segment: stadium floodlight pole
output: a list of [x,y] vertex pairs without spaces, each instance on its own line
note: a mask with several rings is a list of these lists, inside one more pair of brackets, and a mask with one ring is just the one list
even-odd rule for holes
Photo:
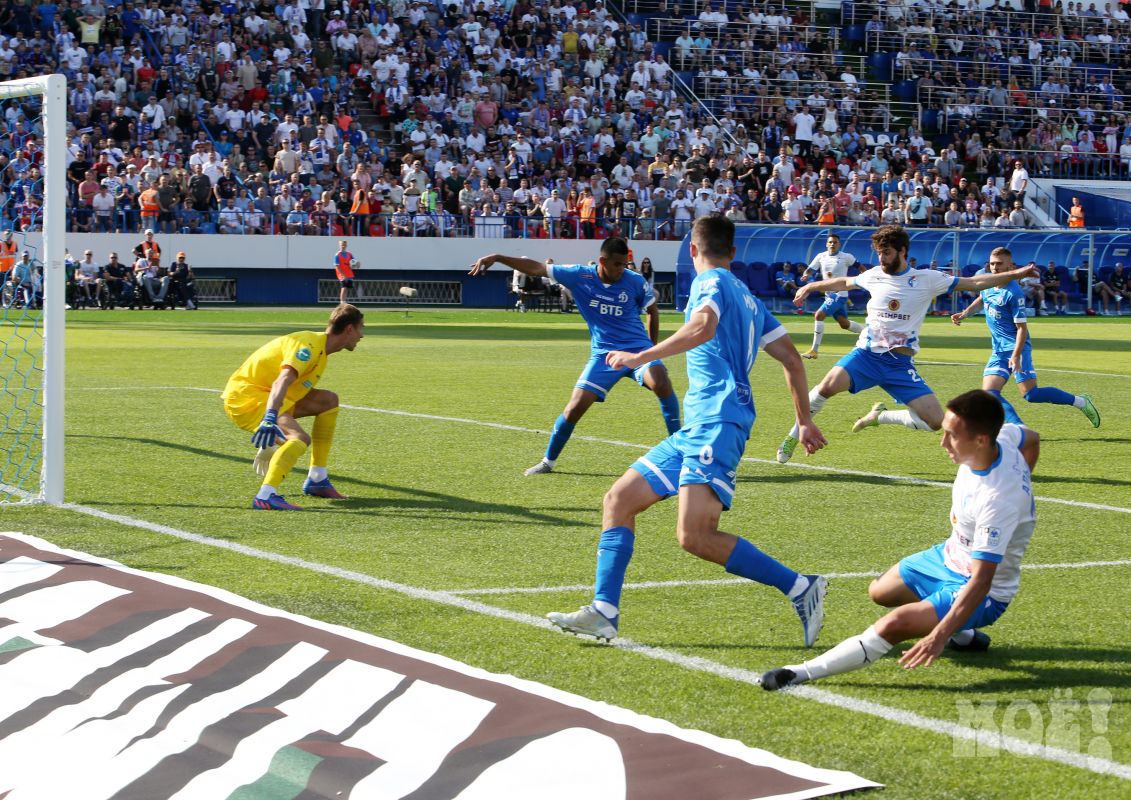
[[41,489],[42,499],[50,504],[61,505],[64,498],[64,388],[65,285],[64,268],[66,196],[65,168],[66,144],[66,79],[61,73],[3,82],[0,86],[0,100],[41,95],[42,102],[44,162],[43,167],[44,194],[43,227],[43,423]]

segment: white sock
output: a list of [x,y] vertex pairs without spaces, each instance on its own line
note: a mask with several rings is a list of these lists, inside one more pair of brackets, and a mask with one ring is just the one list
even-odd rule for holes
[[790,599],[795,599],[805,592],[810,585],[810,581],[806,576],[798,574],[793,585],[787,594]]
[[326,480],[328,477],[328,471],[326,467],[315,466],[311,465],[307,474],[309,479],[315,482],[320,482]]
[[1086,405],[1086,401],[1084,397],[1080,396],[1074,396],[1073,406],[1079,409],[1083,409]]
[[812,345],[811,350],[815,352],[818,350],[823,337],[823,334],[825,329],[825,325],[823,321],[815,321],[814,326],[813,344]]
[[598,600],[594,600],[592,604],[594,608],[610,620],[617,618],[619,612],[618,607],[606,601]]
[[874,626],[870,626],[864,633],[845,640],[822,655],[798,665],[785,667],[808,681],[852,671],[861,668],[878,660],[888,653],[894,645],[888,642],[877,633]]
[[864,329],[864,325],[858,322],[849,320],[849,329],[854,333],[858,333]]
[[921,430],[928,431],[932,430],[930,426],[911,409],[896,411],[887,411],[881,412],[877,418],[878,424],[902,425],[913,430]]
[[968,645],[974,638],[974,630],[972,629],[957,631],[953,636],[950,637],[950,641],[960,646]]
[[[821,395],[817,389],[812,389],[809,396],[811,416],[815,416],[823,407],[828,399]],[[799,425],[795,422],[790,431],[790,436],[796,439],[799,434]]]
[[257,493],[256,499],[265,500],[269,499],[271,495],[278,494],[278,489],[274,486],[263,484]]

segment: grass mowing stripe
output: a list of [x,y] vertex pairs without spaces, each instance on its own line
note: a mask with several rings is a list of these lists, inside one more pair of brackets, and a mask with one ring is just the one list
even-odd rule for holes
[[[1077,375],[1125,379],[1131,377],[1131,375],[1123,374],[1053,368],[1042,367],[1040,372],[1050,372]],[[984,363],[980,362],[923,361],[916,360],[916,365],[939,366],[972,367],[984,367]]]
[[[592,588],[591,584],[575,585],[527,587],[495,587],[448,590],[451,594],[469,596],[551,593],[588,590]],[[749,584],[749,580],[744,578],[676,580],[666,581],[645,581],[625,584],[623,588],[640,589],[742,585]],[[1131,560],[1116,560],[1114,561],[1097,561],[1048,564],[1021,564],[1021,570],[1048,570],[1127,566],[1131,566]],[[879,577],[883,572],[844,572],[842,573],[823,573],[824,577],[831,579],[869,578]]]
[[[981,730],[864,700],[843,696],[830,691],[805,686],[785,691],[788,695],[872,716],[929,732],[972,741],[1018,755],[1059,763],[1095,773],[1131,780],[1131,765],[1072,752],[1058,747],[1037,744],[1007,735]],[[489,605],[457,596],[449,592],[423,589],[332,566],[248,546],[77,504],[64,504],[63,508],[78,513],[275,563],[304,569],[423,600],[545,629],[553,628],[546,619]],[[611,646],[688,669],[758,686],[761,673],[618,638]]]
[[[466,424],[495,429],[549,436],[551,431],[461,417],[456,417],[346,404],[341,404],[341,408],[372,413]],[[783,466],[852,476],[884,479],[890,481],[948,489],[952,487],[951,483],[912,477],[799,463],[791,463]],[[1118,513],[1131,514],[1131,508],[1042,496],[1035,496],[1035,500],[1051,503]],[[648,451],[651,446],[634,443],[575,434],[570,439]],[[85,390],[104,390],[147,389],[164,390],[173,389],[214,393],[222,393],[219,389],[207,387],[90,387]],[[775,460],[752,457],[742,457],[744,462],[781,466]]]

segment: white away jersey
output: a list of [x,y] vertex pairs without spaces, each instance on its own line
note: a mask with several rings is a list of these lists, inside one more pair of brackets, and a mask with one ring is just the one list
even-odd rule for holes
[[[854,256],[842,250],[831,256],[827,251],[819,254],[811,261],[808,268],[817,272],[820,280],[847,277],[848,269],[857,262]],[[826,292],[828,298],[848,297],[848,291],[842,292]]]
[[988,595],[994,600],[1009,602],[1019,590],[1021,560],[1033,534],[1036,520],[1030,470],[1020,451],[1025,441],[1026,428],[1013,424],[1005,424],[997,439],[1000,455],[986,471],[976,471],[964,466],[960,467],[952,488],[951,533],[944,546],[944,559],[946,567],[969,578],[972,560],[992,561],[998,564]]
[[936,270],[907,268],[896,274],[888,274],[879,265],[851,279],[852,284],[871,293],[867,306],[867,320],[856,346],[861,349],[881,353],[900,347],[910,348],[914,353],[919,351],[920,330],[933,298],[952,290],[960,278]]

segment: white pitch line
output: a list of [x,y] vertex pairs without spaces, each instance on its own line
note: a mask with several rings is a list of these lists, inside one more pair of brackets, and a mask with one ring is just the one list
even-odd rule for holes
[[[1131,765],[1091,756],[1056,747],[1038,744],[1011,736],[973,728],[873,702],[840,695],[830,691],[802,685],[784,692],[785,697],[804,699],[875,717],[935,734],[973,741],[1017,755],[1036,758],[1131,781]],[[328,565],[182,530],[77,504],[66,504],[62,507],[78,513],[275,563],[299,568],[423,600],[542,629],[554,629],[548,620],[532,615],[508,610],[460,597],[448,592],[423,589]],[[618,637],[611,646],[686,669],[711,674],[755,686],[760,686],[760,673],[730,666],[699,657],[638,643]]]
[[[556,593],[572,591],[588,591],[592,589],[592,584],[574,584],[572,585],[528,587],[497,587],[447,590],[451,595],[469,596]],[[750,580],[743,578],[723,578],[719,579],[696,579],[661,581],[644,581],[624,584],[625,589],[642,589],[750,585]],[[1087,568],[1131,566],[1131,559],[1125,560],[1077,562],[1047,564],[1021,564],[1021,570],[1062,570]],[[883,574],[882,572],[845,572],[841,573],[821,573],[829,579],[875,578]]]
[[[779,465],[775,460],[752,457],[743,457],[744,462],[772,465],[777,468],[783,467],[859,477],[878,478],[895,482],[950,489],[951,483],[913,477],[839,468],[806,463],[792,462],[786,465]],[[550,431],[460,417],[437,415],[391,409],[342,404],[342,408],[356,411],[456,423],[509,431],[550,436]],[[1035,496],[1035,500],[1054,504],[1127,514],[1131,514],[1131,508],[1042,496]],[[571,440],[582,441],[647,451],[652,446],[582,435],[572,435]],[[88,391],[112,391],[120,388],[143,389],[175,389],[213,393],[221,393],[218,389],[206,387],[87,387]]]

